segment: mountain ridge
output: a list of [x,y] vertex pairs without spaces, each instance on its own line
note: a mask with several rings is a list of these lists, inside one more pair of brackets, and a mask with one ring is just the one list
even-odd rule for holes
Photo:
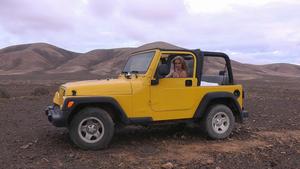
[[[120,72],[130,54],[138,51],[156,48],[177,49],[186,49],[166,42],[159,41],[146,44],[136,48],[130,47],[107,49],[95,49],[84,53],[80,53],[71,51],[46,43],[36,43],[15,45],[0,49],[0,75],[15,75],[32,74],[38,72],[48,74],[53,74],[85,72],[98,75],[117,74]],[[300,66],[298,65],[283,63],[277,63],[262,65],[255,65],[242,63],[232,60],[232,66],[234,73],[234,75],[240,79],[248,79],[260,77],[265,75],[293,77],[300,77]]]

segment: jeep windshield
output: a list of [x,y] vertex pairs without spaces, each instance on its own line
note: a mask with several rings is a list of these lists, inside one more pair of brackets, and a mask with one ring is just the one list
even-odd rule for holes
[[132,55],[127,62],[123,71],[121,72],[124,73],[130,73],[141,74],[145,74],[147,71],[150,64],[155,53],[155,51],[151,52],[143,53]]

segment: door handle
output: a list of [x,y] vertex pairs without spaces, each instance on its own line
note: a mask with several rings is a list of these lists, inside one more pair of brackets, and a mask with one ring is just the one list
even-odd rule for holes
[[192,80],[186,80],[185,82],[185,86],[192,86]]

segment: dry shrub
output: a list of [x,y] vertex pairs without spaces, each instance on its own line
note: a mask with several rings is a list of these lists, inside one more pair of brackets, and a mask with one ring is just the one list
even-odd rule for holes
[[10,96],[8,92],[4,89],[1,89],[0,87],[0,98],[10,98]]
[[30,94],[34,96],[39,96],[48,95],[49,94],[49,90],[45,88],[41,87],[37,87],[37,89],[36,87],[32,93]]

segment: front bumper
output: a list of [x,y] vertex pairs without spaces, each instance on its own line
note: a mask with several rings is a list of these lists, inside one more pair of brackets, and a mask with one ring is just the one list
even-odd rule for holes
[[60,108],[58,105],[50,105],[52,106],[48,106],[45,110],[46,115],[48,118],[49,122],[53,124],[54,126],[58,127],[62,127],[66,126],[67,122],[66,121],[65,114]]

